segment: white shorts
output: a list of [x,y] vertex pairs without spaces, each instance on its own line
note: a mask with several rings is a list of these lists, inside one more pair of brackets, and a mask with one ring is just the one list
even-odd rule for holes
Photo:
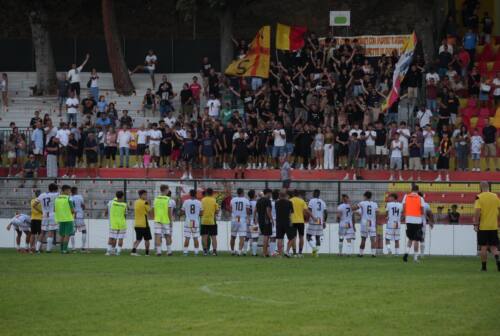
[[44,231],[52,231],[57,230],[59,226],[58,225],[55,221],[54,217],[50,217],[48,218],[44,218],[42,219],[41,230]]
[[375,155],[387,155],[388,149],[384,146],[376,146],[375,149]]
[[385,238],[386,240],[399,241],[400,239],[400,228],[386,228],[385,233]]
[[238,222],[236,221],[232,221],[231,224],[231,236],[234,237],[238,236],[242,237],[246,237],[247,236],[248,228],[246,221],[241,222],[243,221]]
[[362,238],[375,237],[376,237],[376,227],[374,226],[368,226],[367,223],[361,223],[361,229],[360,227],[361,236]]
[[172,231],[172,224],[163,224],[155,222],[155,234],[162,235],[171,235]]
[[160,145],[158,144],[149,144],[150,155],[153,157],[159,157],[160,155]]
[[323,225],[321,224],[315,224],[309,223],[307,226],[306,230],[306,234],[308,235],[317,236],[323,236]]
[[16,231],[29,232],[30,232],[30,224],[23,223],[21,224],[12,223],[12,225]]
[[124,239],[126,235],[126,229],[110,229],[109,233],[109,237],[112,239]]
[[353,227],[343,226],[345,225],[339,225],[339,238],[342,239],[355,239],[355,233]]
[[85,218],[75,218],[74,225],[75,229],[75,233],[77,231],[79,232],[86,231],[86,225],[84,219]]
[[200,226],[199,221],[187,220],[186,220],[184,224],[184,237],[187,238],[199,238],[200,234]]
[[251,239],[255,239],[259,238],[260,234],[259,226],[258,224],[254,224],[252,225],[248,225],[247,234],[247,238]]

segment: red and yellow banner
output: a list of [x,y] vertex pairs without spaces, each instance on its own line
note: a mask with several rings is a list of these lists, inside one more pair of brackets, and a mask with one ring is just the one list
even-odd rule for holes
[[270,26],[263,26],[259,31],[249,47],[247,54],[241,59],[232,62],[225,71],[226,75],[242,77],[258,77],[267,78],[269,77],[270,55]]
[[280,50],[285,50],[294,51],[299,49],[303,47],[305,42],[304,39],[304,35],[308,29],[306,27],[296,26],[291,26],[285,25],[278,23],[276,31],[276,48]]
[[403,80],[407,72],[411,65],[415,48],[417,43],[417,37],[414,31],[413,34],[407,39],[403,45],[403,50],[401,55],[395,67],[393,75],[393,84],[390,92],[386,100],[383,105],[383,109],[384,111],[390,108],[398,99],[400,95],[400,87]]

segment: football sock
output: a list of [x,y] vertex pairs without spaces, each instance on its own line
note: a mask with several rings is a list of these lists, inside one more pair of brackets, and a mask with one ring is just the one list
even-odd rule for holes
[[422,243],[420,243],[420,252],[422,255],[425,251],[425,245],[422,241]]
[[108,244],[107,251],[107,253],[111,253],[113,249],[112,245]]
[[244,242],[243,251],[248,251],[248,241],[246,241]]
[[342,254],[343,250],[343,241],[339,241],[339,254]]
[[63,242],[61,243],[63,251],[66,252],[68,251],[68,242]]
[[314,246],[312,239],[308,240],[307,241],[308,245],[310,246],[313,251],[315,248],[315,244]]
[[121,252],[122,247],[121,246],[117,246],[116,249],[116,253],[118,254],[122,253]]
[[486,265],[487,263],[486,262],[482,262],[482,266],[481,270],[486,271],[487,269]]
[[157,254],[161,254],[162,253],[161,248],[161,246],[157,246],[156,248],[156,252]]
[[47,240],[47,246],[46,250],[49,251],[53,250],[52,249],[53,239],[53,237],[48,237]]
[[276,242],[270,242],[270,254],[274,254],[276,250]]
[[75,247],[75,241],[74,236],[71,236],[70,238],[71,248],[74,249]]
[[395,255],[398,255],[399,253],[399,248],[395,248],[394,251]]
[[16,244],[16,249],[19,250],[20,248],[20,244]]
[[184,254],[188,254],[188,248],[186,247],[184,247],[183,252]]
[[134,253],[138,252],[137,251],[136,248],[133,248],[131,252]]
[[168,245],[167,243],[167,253],[172,253],[172,251],[171,244]]
[[85,248],[87,239],[87,233],[85,232],[86,233],[82,233],[82,249]]
[[197,255],[198,255],[199,251],[199,249],[200,248],[196,247],[194,249],[194,254]]
[[36,250],[37,252],[40,251],[40,250],[42,243],[41,241],[36,241]]
[[258,254],[257,253],[257,242],[252,241],[251,246],[253,256],[254,255]]
[[388,242],[386,244],[387,253],[390,254],[391,252],[391,244],[392,243]]
[[360,247],[359,254],[362,255],[364,254],[364,249],[361,249]]
[[414,261],[418,261],[418,257],[419,255],[416,251],[413,256],[414,260]]

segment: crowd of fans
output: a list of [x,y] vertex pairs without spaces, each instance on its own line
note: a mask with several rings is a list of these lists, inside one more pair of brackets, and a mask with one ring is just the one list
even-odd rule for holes
[[[176,93],[166,75],[155,89],[148,89],[141,99],[144,111],[157,117],[159,121],[144,125],[135,125],[127,110],[120,110],[99,93],[99,76],[94,68],[87,83],[88,96],[80,100],[80,73],[89,57],[78,67],[74,64],[68,74],[59,79],[60,115],[65,109],[67,121],[55,126],[49,115],[41,116],[37,110],[30,123],[33,130],[29,139],[15,127],[3,147],[9,161],[9,175],[34,173],[39,166],[47,165],[48,176],[57,176],[57,167],[66,167],[65,176],[73,176],[75,167],[87,167],[90,176],[97,176],[99,167],[130,167],[130,155],[135,167],[151,168],[184,169],[183,178],[192,178],[191,168],[203,168],[203,177],[209,177],[211,169],[235,169],[235,177],[244,177],[245,169],[276,169],[288,166],[292,169],[345,170],[345,179],[362,179],[362,169],[392,170],[391,179],[402,179],[401,170],[415,171],[411,179],[418,179],[421,170],[439,170],[438,180],[449,179],[450,159],[456,159],[455,170],[480,171],[480,157],[487,157],[488,168],[497,169],[497,129],[489,123],[489,116],[500,101],[500,72],[491,78],[479,73],[474,61],[476,45],[487,36],[478,34],[479,25],[471,25],[461,42],[451,20],[447,28],[449,37],[454,37],[454,42],[444,38],[435,62],[426,63],[418,52],[402,85],[401,99],[384,112],[381,107],[392,86],[392,76],[398,57],[397,52],[377,58],[365,58],[363,46],[355,39],[339,44],[333,36],[320,41],[313,32],[307,36],[305,47],[293,53],[281,53],[272,61],[269,79],[255,78],[229,78],[217,71],[206,56],[201,62],[200,73]],[[475,127],[461,115],[459,98],[466,98],[469,105],[487,109],[489,114],[479,119]],[[153,81],[157,56],[149,50],[144,66],[136,67],[131,73],[142,71],[150,74]],[[237,58],[247,51],[245,41],[237,42]],[[488,16],[480,20],[485,34],[492,22]]]

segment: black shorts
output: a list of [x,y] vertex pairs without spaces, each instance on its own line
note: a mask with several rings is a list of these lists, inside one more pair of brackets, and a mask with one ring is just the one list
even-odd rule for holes
[[499,230],[479,230],[477,233],[477,242],[479,246],[496,246],[499,244],[498,231]]
[[408,239],[412,241],[417,241],[422,242],[423,240],[423,225],[421,224],[407,224],[406,227],[406,234]]
[[136,240],[139,241],[143,239],[147,241],[152,239],[151,231],[149,226],[147,227],[136,227],[135,230],[136,236]]
[[291,225],[288,223],[281,223],[277,222],[276,225],[276,238],[279,239],[283,239],[286,233],[287,233],[287,228]]
[[217,236],[218,232],[216,223],[215,225],[203,225],[202,223],[200,230],[201,235]]
[[295,226],[295,225],[291,224],[293,225],[287,227],[286,234],[288,240],[292,240],[296,238],[297,234],[297,230]]
[[248,161],[248,155],[236,155],[235,160],[236,164],[239,165],[246,165]]
[[41,220],[38,220],[34,219],[36,220],[31,220],[31,233],[34,234],[40,234],[41,232]]
[[[75,82],[70,84],[70,90],[75,92],[78,95],[80,95],[80,84],[79,82]],[[96,98],[98,97],[93,97]]]
[[260,231],[263,236],[271,236],[272,234],[272,224],[270,223],[259,223],[259,227]]
[[141,155],[140,156],[144,155],[145,149],[146,149],[146,145],[144,144],[137,144],[137,155]]
[[305,228],[305,224],[303,223],[293,223],[293,227],[294,227],[299,236],[304,236]]

